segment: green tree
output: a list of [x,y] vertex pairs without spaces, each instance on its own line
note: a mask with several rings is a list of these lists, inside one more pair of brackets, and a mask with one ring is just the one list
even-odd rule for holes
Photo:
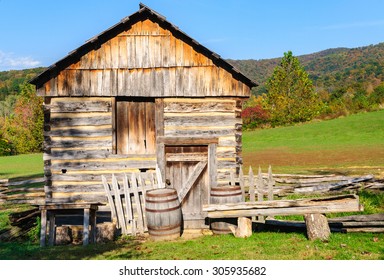
[[43,136],[43,127],[44,117],[42,103],[42,98],[37,96],[32,85],[26,83],[20,86],[20,92],[14,107],[14,112],[12,115],[5,117],[2,129],[2,137],[8,141],[16,154],[39,152],[42,150]]
[[293,56],[292,52],[288,51],[283,57],[279,66],[275,67],[274,71],[271,77],[267,80],[266,85],[267,92],[266,99],[271,115],[271,120],[273,125],[281,125],[299,122],[303,122],[311,120],[318,115],[319,115],[323,106],[320,98],[316,92],[311,80],[297,58]]

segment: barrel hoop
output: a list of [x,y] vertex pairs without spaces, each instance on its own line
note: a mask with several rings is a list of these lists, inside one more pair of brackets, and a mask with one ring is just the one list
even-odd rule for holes
[[146,196],[149,197],[166,197],[172,195],[176,195],[176,191],[173,191],[170,193],[157,194],[147,193]]
[[235,195],[239,195],[243,193],[241,192],[236,192],[238,193],[234,193],[220,194],[212,194],[211,192],[211,197],[231,197]]
[[166,203],[174,201],[178,201],[177,197],[174,198],[166,200],[152,200],[146,199],[146,202],[155,203]]
[[241,191],[241,187],[237,186],[232,186],[234,187],[212,187],[211,190],[212,192],[212,190],[217,191],[234,190],[238,190],[240,189]]
[[[148,230],[158,231],[171,230],[178,228],[182,227],[181,226],[181,223],[178,224],[164,227],[159,226],[155,227],[157,226],[148,226]],[[168,233],[160,233],[162,234],[158,234],[161,235],[166,234]],[[152,231],[151,234],[153,233]]]
[[148,209],[146,206],[145,210],[149,212],[158,213],[167,212],[179,209],[180,208],[179,204],[178,206],[172,208],[162,209],[156,210],[158,209]]

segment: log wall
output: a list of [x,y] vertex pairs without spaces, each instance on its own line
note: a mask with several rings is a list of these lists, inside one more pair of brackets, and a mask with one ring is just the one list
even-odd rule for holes
[[110,177],[112,173],[135,172],[142,168],[155,168],[156,164],[155,154],[138,155],[132,154],[121,155],[113,153],[112,106],[113,99],[96,97],[76,98],[45,98],[45,132],[44,163],[45,167],[46,183],[45,189],[47,202],[56,202],[105,201],[106,197],[102,184],[101,175],[106,174]]
[[218,138],[217,153],[217,178],[218,184],[227,184],[227,178],[231,170],[238,170],[242,162],[241,155],[242,144],[241,139],[241,129],[242,125],[241,112],[241,100],[234,98],[201,98],[197,99],[189,98],[166,98],[164,101],[164,136],[178,137],[180,136],[197,137],[213,137]]
[[[44,156],[46,183],[45,189],[47,202],[78,202],[83,201],[90,202],[106,200],[102,184],[101,175],[111,176],[112,174],[136,172],[143,169],[155,170],[156,164],[156,152],[143,154],[131,153],[123,154],[115,153],[114,146],[114,138],[113,119],[117,117],[113,111],[117,107],[113,105],[114,98],[108,97],[57,97],[59,98],[45,98],[45,139]],[[165,136],[214,137],[218,139],[217,152],[217,177],[218,183],[227,184],[228,175],[230,171],[239,168],[241,161],[241,100],[234,98],[166,98],[161,101],[162,106],[157,106],[155,110],[162,110],[162,120],[156,123],[163,128],[156,128],[157,133],[161,133]]]

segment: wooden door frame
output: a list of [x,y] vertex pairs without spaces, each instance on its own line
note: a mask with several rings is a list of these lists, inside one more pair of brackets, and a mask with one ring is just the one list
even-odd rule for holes
[[[199,137],[167,136],[158,136],[156,140],[157,165],[160,170],[163,180],[165,179],[166,163],[165,150],[165,146],[193,146],[204,145],[208,146],[208,185],[209,189],[217,185],[217,159],[216,154],[218,142],[218,137]],[[210,192],[208,189],[208,197]],[[209,202],[209,196],[208,199]]]

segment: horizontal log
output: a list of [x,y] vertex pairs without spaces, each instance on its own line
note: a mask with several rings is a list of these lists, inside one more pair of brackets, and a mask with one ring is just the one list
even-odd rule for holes
[[5,194],[15,193],[17,192],[30,193],[44,191],[43,187],[22,187],[18,188],[11,188],[6,190],[1,193]]
[[106,126],[86,126],[71,128],[73,127],[60,127],[50,131],[46,131],[44,132],[44,136],[57,137],[67,136],[74,137],[112,137],[112,127],[108,125]]
[[112,107],[110,98],[94,98],[88,97],[86,98],[53,98],[50,105],[45,105],[47,109],[49,109],[53,112],[110,112]]
[[234,115],[226,115],[224,116],[220,115],[216,116],[215,114],[211,113],[210,115],[202,116],[194,116],[185,112],[184,114],[176,114],[172,116],[168,116],[167,114],[164,114],[164,122],[166,126],[180,126],[195,127],[208,126],[212,126],[216,125],[222,127],[228,127],[226,126],[234,127],[239,121],[232,116]]
[[112,118],[111,114],[104,115],[98,114],[100,115],[96,117],[90,114],[87,114],[90,116],[82,117],[78,116],[74,117],[68,116],[51,116],[50,123],[52,127],[63,127],[84,126],[95,126],[108,125],[112,125]]
[[133,160],[129,161],[129,160],[110,161],[106,160],[90,161],[83,160],[75,161],[64,161],[60,162],[52,161],[51,167],[52,171],[56,169],[57,170],[63,169],[78,170],[90,171],[105,170],[117,170],[137,168],[155,168],[157,161],[155,160]]
[[384,221],[358,221],[360,222],[354,221],[350,221],[346,222],[345,221],[341,222],[329,222],[330,226],[337,227],[377,227],[384,227]]
[[213,128],[207,128],[205,127],[201,129],[197,130],[196,129],[184,130],[175,129],[167,130],[165,126],[165,133],[170,136],[173,137],[192,137],[196,138],[201,137],[215,137],[217,138],[222,136],[226,136],[233,135],[235,131],[235,128],[222,128],[218,127],[217,129]]
[[187,113],[190,112],[233,112],[235,109],[235,101],[230,99],[229,100],[225,99],[205,99],[201,100],[201,99],[197,100],[185,99],[165,99],[164,106],[164,113],[173,112]]
[[384,221],[384,213],[377,213],[379,214],[360,215],[354,215],[341,217],[331,218],[328,220],[331,222],[341,222],[354,221],[359,222],[378,221]]
[[311,213],[325,213],[348,212],[362,211],[358,196],[354,195],[344,195],[342,196],[337,196],[325,198],[290,200],[277,200],[271,201],[249,202],[215,205],[204,205],[202,210],[208,212],[208,217],[213,218],[236,217],[246,217],[262,215],[266,216],[285,215],[301,215]]
[[52,150],[50,156],[45,159],[71,160],[90,159],[111,159],[132,160],[145,160],[143,159],[156,160],[156,154],[150,154],[136,155],[138,154],[130,155],[124,155],[112,154],[111,149],[100,148],[93,150],[70,150],[66,149],[60,150]]
[[24,180],[19,180],[13,181],[15,180],[9,180],[8,182],[8,186],[15,186],[26,185],[38,183],[44,182],[44,178],[42,177],[40,178],[36,178]]
[[172,146],[187,145],[200,145],[217,144],[218,142],[218,138],[214,137],[206,137],[208,136],[202,137],[182,136],[158,136],[157,139],[157,143],[159,144],[163,144]]
[[82,137],[52,137],[51,141],[47,141],[44,145],[45,149],[56,148],[98,148],[111,149],[112,145],[112,135],[105,137],[86,137],[88,138]]
[[343,229],[343,232],[350,233],[354,232],[354,233],[358,232],[363,233],[384,233],[384,227],[363,227],[361,228],[347,228]]
[[314,177],[306,178],[307,177],[302,178],[298,178],[282,177],[274,176],[275,181],[278,183],[292,184],[296,184],[304,186],[307,184],[318,184],[323,182],[342,181],[346,181],[351,179],[351,177],[343,176],[328,176],[318,177],[312,178]]
[[166,153],[166,161],[169,162],[178,162],[193,161],[191,162],[202,161],[207,160],[208,154],[206,153]]

